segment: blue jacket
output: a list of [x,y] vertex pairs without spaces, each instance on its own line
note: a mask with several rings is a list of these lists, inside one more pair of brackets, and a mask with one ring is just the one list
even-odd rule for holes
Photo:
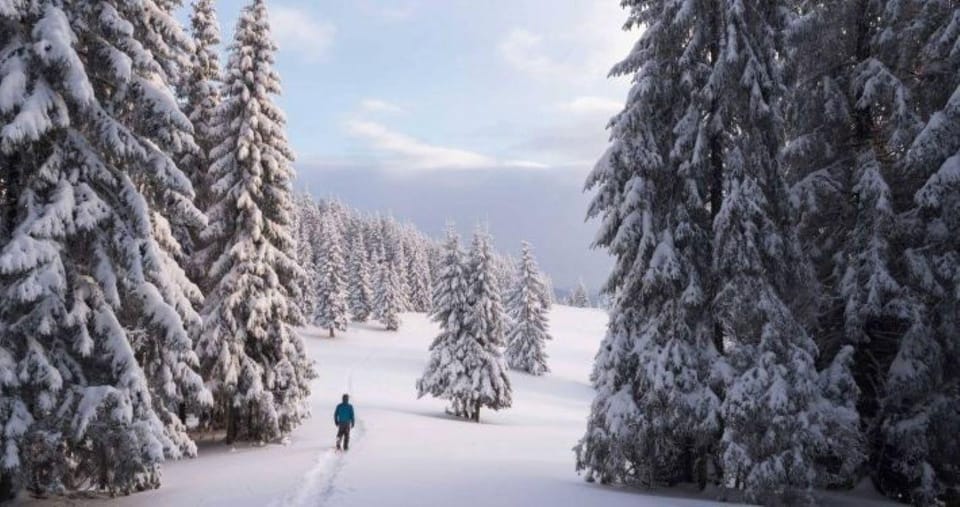
[[336,408],[334,414],[334,422],[338,425],[348,423],[352,426],[355,422],[354,409],[349,403],[341,403]]

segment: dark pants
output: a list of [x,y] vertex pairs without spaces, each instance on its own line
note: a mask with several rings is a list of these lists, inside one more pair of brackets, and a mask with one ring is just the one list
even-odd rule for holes
[[[338,425],[337,442],[337,447],[342,449],[347,450],[349,446],[351,423],[342,423]],[[340,444],[342,439],[342,445]]]

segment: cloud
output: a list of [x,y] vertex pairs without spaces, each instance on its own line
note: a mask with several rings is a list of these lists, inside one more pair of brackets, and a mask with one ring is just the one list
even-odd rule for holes
[[347,121],[347,130],[350,134],[370,141],[375,149],[397,157],[396,165],[413,169],[471,168],[495,166],[495,161],[491,158],[471,151],[432,145],[401,133],[395,132],[376,122],[357,120]]
[[526,160],[507,160],[501,164],[506,167],[510,167],[526,169],[547,169],[551,166],[538,162]]
[[318,61],[324,57],[332,44],[336,34],[336,27],[330,22],[314,19],[310,13],[302,9],[287,6],[273,5],[270,9],[270,17],[273,35],[282,53],[296,53],[304,60],[310,62]]
[[511,31],[499,45],[500,53],[508,63],[517,69],[525,73],[541,76],[561,75],[572,71],[554,60],[543,51],[542,44],[543,37],[528,30],[519,28]]
[[622,25],[626,16],[622,9],[611,8],[606,2],[591,1],[579,3],[569,19],[576,20],[572,26],[564,23],[540,27],[540,32],[524,27],[516,27],[506,33],[499,45],[499,51],[506,63],[523,73],[540,79],[560,79],[569,83],[590,83],[604,80],[613,64],[626,56],[641,33],[637,30],[629,32],[615,29],[618,25]]
[[365,112],[376,113],[400,113],[405,112],[403,108],[395,104],[383,100],[370,98],[372,99],[363,99],[360,104],[361,109]]
[[369,14],[389,21],[399,21],[407,19],[412,16],[415,11],[418,7],[417,3],[413,2],[400,3],[396,0],[389,0],[382,2],[367,0],[357,0],[356,4],[364,11]]
[[547,165],[527,160],[517,160],[499,161],[495,158],[472,151],[457,148],[434,145],[399,132],[394,131],[379,123],[356,119],[346,122],[346,129],[349,134],[368,141],[376,151],[389,157],[386,166],[394,169],[417,170],[509,168],[526,169],[546,169]]
[[597,114],[612,115],[621,111],[623,107],[623,102],[616,100],[603,97],[593,96],[579,96],[570,101],[560,104],[556,107],[561,111],[578,114]]

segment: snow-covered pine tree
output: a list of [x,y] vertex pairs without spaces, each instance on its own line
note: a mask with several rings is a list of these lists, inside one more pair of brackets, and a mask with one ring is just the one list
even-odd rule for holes
[[430,310],[431,296],[431,280],[429,266],[427,258],[427,244],[418,236],[411,226],[408,232],[410,239],[410,253],[408,257],[408,267],[407,272],[408,276],[409,300],[412,312],[426,312]]
[[466,329],[465,356],[464,362],[471,380],[471,391],[462,408],[468,417],[479,423],[480,408],[486,407],[495,410],[510,408],[512,401],[512,390],[502,352],[505,342],[504,315],[501,300],[501,291],[497,283],[493,262],[494,256],[489,233],[479,227],[475,232],[465,270],[466,274],[469,306],[464,323]]
[[[870,447],[868,470],[878,488],[888,495],[926,504],[959,481],[946,464],[958,448],[941,436],[956,433],[960,420],[942,408],[957,400],[957,379],[945,365],[956,361],[956,347],[945,346],[945,336],[956,335],[955,277],[950,266],[956,262],[955,238],[958,230],[949,196],[957,191],[948,163],[942,180],[937,171],[959,148],[958,102],[950,98],[957,88],[959,52],[955,51],[960,10],[944,2],[863,1],[828,7],[816,2],[796,1],[798,16],[791,29],[791,57],[797,82],[791,96],[790,139],[784,154],[794,181],[794,197],[801,205],[804,244],[808,244],[824,287],[818,341],[828,358],[849,343],[856,349],[852,366],[862,395],[858,407]],[[938,421],[933,425],[915,423],[919,420]]]
[[200,261],[209,266],[207,299],[204,308],[204,331],[197,346],[209,385],[217,401],[211,425],[226,428],[228,443],[238,439],[264,441],[276,439],[287,433],[308,415],[307,396],[313,371],[302,340],[292,328],[303,320],[296,303],[302,271],[296,262],[291,227],[293,209],[291,153],[283,133],[284,117],[270,97],[281,92],[278,75],[271,69],[276,48],[271,38],[264,0],[255,0],[241,10],[230,52],[216,127],[223,141],[212,151],[214,183],[209,225],[200,238],[205,244]]
[[[809,501],[811,488],[822,480],[819,459],[827,454],[858,462],[861,454],[859,428],[833,416],[843,408],[822,392],[816,365],[819,350],[807,331],[813,325],[815,276],[797,238],[789,196],[778,161],[783,144],[783,123],[779,103],[784,87],[781,63],[785,3],[767,2],[745,11],[737,1],[721,2],[717,14],[727,27],[709,37],[717,51],[699,98],[710,107],[703,136],[719,146],[722,165],[722,202],[713,221],[713,271],[718,283],[712,309],[729,345],[726,356],[730,371],[721,408],[723,423],[721,457],[727,479],[741,484],[749,499],[771,501],[778,496],[792,502]],[[851,443],[856,444],[845,449],[835,446]]]
[[[593,379],[598,391],[585,438],[578,447],[580,468],[603,480],[637,480],[648,484],[695,478],[704,485],[707,460],[719,448],[724,481],[744,488],[749,498],[770,500],[777,494],[805,496],[822,475],[818,460],[827,454],[857,460],[860,448],[841,445],[860,442],[856,428],[833,416],[844,407],[825,395],[815,365],[818,349],[806,332],[815,310],[809,290],[815,283],[792,226],[792,211],[777,160],[783,125],[778,109],[784,86],[780,66],[783,15],[788,11],[782,2],[744,5],[736,1],[684,4],[654,0],[625,2],[631,11],[627,27],[647,26],[633,52],[613,72],[634,74],[634,88],[625,110],[612,121],[613,144],[587,182],[599,188],[589,213],[603,218],[598,242],[618,258],[605,290],[614,295],[609,332],[597,358]],[[826,438],[835,430],[850,438]]]
[[544,285],[529,243],[523,241],[520,261],[513,288],[507,299],[507,312],[510,318],[508,326],[507,345],[504,355],[509,367],[535,375],[540,375],[549,371],[544,343],[551,338],[547,332],[546,305],[543,297]]
[[378,266],[377,278],[374,296],[374,317],[383,324],[387,330],[394,331],[398,330],[401,323],[399,313],[403,311],[403,300],[397,270],[393,263],[381,256]]
[[904,166],[912,185],[907,188],[913,209],[901,214],[901,228],[907,238],[905,282],[922,313],[913,314],[888,371],[881,405],[883,442],[891,449],[889,465],[879,470],[887,475],[900,474],[903,486],[887,493],[907,493],[915,504],[951,503],[960,500],[960,476],[956,456],[960,455],[960,442],[954,436],[960,433],[960,368],[960,351],[956,338],[960,333],[960,277],[957,267],[960,262],[960,7],[952,3],[915,1],[891,31],[905,39],[899,49],[902,80],[915,84],[911,93],[925,123],[905,155]]
[[[214,182],[210,169],[212,162],[210,155],[218,140],[217,133],[214,126],[220,101],[219,86],[222,78],[218,53],[218,47],[221,41],[219,25],[213,0],[194,0],[190,20],[194,48],[190,58],[189,72],[181,81],[181,92],[184,97],[183,111],[188,117],[192,125],[197,149],[187,151],[180,160],[179,166],[191,180],[196,193],[195,204],[201,209],[207,209],[210,204],[210,188]],[[189,238],[189,244],[184,246],[188,252],[192,251],[193,238]],[[198,273],[202,273],[203,267],[192,266]]]
[[451,413],[479,422],[479,407],[485,405],[495,409],[508,407],[510,403],[511,389],[502,358],[492,342],[478,340],[473,333],[477,329],[485,328],[489,333],[495,326],[488,317],[484,323],[478,321],[491,311],[475,310],[471,302],[482,296],[480,303],[489,309],[494,306],[490,300],[492,289],[482,278],[489,275],[489,264],[484,255],[489,255],[489,247],[485,239],[478,239],[476,260],[485,259],[475,265],[481,269],[476,276],[470,275],[475,262],[464,259],[455,230],[450,226],[443,248],[433,292],[432,319],[439,324],[441,331],[430,346],[430,359],[423,375],[417,382],[418,398],[427,394],[451,401]]
[[391,266],[396,281],[398,301],[400,311],[410,311],[412,307],[410,299],[410,292],[407,256],[407,246],[404,238],[405,234],[399,223],[391,216],[385,222],[385,232],[384,236],[386,256]]
[[365,250],[362,232],[358,231],[354,235],[350,252],[349,261],[348,306],[354,322],[366,322],[373,312],[374,297],[372,285],[370,264],[367,251]]
[[552,279],[547,273],[541,273],[541,277],[543,281],[543,290],[540,296],[545,308],[549,310],[553,305],[555,301],[555,291]]
[[586,287],[583,281],[581,279],[578,284],[570,296],[570,305],[579,308],[588,308],[592,306]]
[[319,241],[320,235],[320,219],[318,207],[308,194],[301,194],[295,198],[295,208],[292,227],[296,234],[296,259],[304,274],[300,281],[301,296],[299,300],[299,305],[302,316],[314,316],[318,303],[318,272],[316,248],[315,242]]
[[433,288],[431,319],[439,325],[440,333],[432,342],[430,348],[430,359],[423,375],[416,383],[419,398],[429,394],[437,398],[451,400],[451,410],[455,415],[464,416],[470,391],[467,387],[469,378],[460,351],[467,338],[466,320],[469,307],[467,277],[464,255],[460,247],[459,238],[452,224],[448,229],[447,235],[437,267],[437,275]]
[[123,2],[15,3],[0,11],[0,88],[0,176],[4,217],[0,234],[0,366],[0,414],[3,488],[57,492],[87,485],[117,494],[158,486],[161,459],[195,453],[179,415],[211,401],[197,371],[197,360],[187,328],[198,320],[190,299],[197,293],[173,258],[180,247],[171,233],[170,220],[202,224],[202,216],[192,204],[191,184],[170,158],[192,143],[187,118],[180,112],[169,85],[188,41],[166,8],[151,0],[132,4]]
[[497,285],[501,290],[501,300],[506,300],[512,288],[515,275],[517,271],[518,265],[517,259],[507,254],[502,254],[494,251],[492,264]]
[[335,336],[335,331],[345,331],[347,327],[348,315],[346,296],[346,282],[344,278],[345,268],[342,249],[342,239],[334,217],[330,214],[325,214],[322,220],[319,241],[317,269],[318,278],[312,282],[317,286],[317,305],[312,320],[314,325],[328,329],[331,338]]
[[608,330],[598,352],[591,377],[596,393],[584,436],[576,447],[578,470],[586,472],[588,480],[632,482],[649,485],[673,483],[682,480],[705,484],[718,444],[720,398],[715,391],[711,366],[722,364],[715,343],[714,323],[709,312],[712,284],[710,260],[711,231],[709,157],[687,151],[698,135],[690,130],[704,123],[696,94],[704,83],[703,71],[710,64],[706,46],[711,38],[711,14],[703,3],[688,4],[693,10],[675,2],[638,0],[623,4],[630,10],[625,29],[645,28],[632,52],[611,70],[613,75],[633,75],[633,87],[623,111],[613,118],[610,125],[612,143],[587,180],[587,188],[596,190],[587,215],[601,220],[595,246],[606,248],[615,258],[614,268],[602,290],[613,297]]

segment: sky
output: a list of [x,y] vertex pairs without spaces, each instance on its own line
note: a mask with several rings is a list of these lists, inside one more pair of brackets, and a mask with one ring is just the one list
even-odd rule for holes
[[[604,252],[590,249],[597,225],[584,221],[590,195],[582,192],[585,178],[608,144],[606,123],[622,107],[629,85],[628,78],[607,78],[608,69],[627,54],[638,35],[620,30],[626,16],[616,0],[268,0],[274,39],[280,45],[276,63],[285,89],[277,101],[287,113],[289,138],[296,152],[297,187],[319,197],[334,196],[362,210],[387,212],[412,221],[426,232],[439,237],[449,219],[455,221],[465,236],[480,222],[487,224],[501,250],[516,253],[523,239],[533,243],[541,268],[552,276],[558,289],[575,285],[580,278],[594,291],[607,276],[611,262]],[[224,42],[229,42],[239,9],[247,1],[221,0],[217,4]]]

